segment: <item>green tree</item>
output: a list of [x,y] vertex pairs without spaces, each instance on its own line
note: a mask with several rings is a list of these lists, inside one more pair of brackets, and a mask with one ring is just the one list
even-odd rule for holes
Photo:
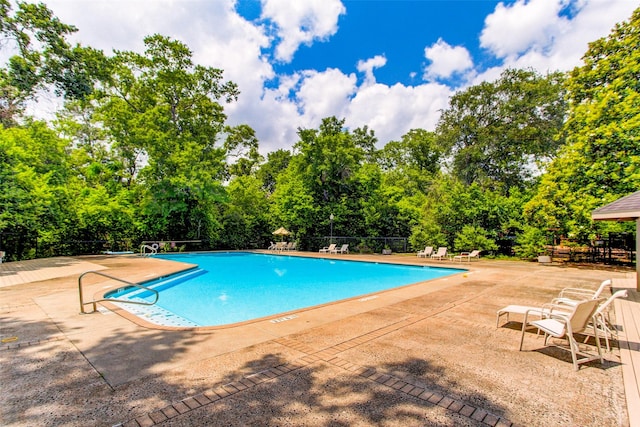
[[282,172],[287,169],[292,157],[290,151],[282,149],[279,149],[273,152],[267,154],[267,161],[260,166],[257,172],[257,176],[262,182],[263,189],[270,195],[275,189],[277,177]]
[[315,222],[322,211],[315,202],[313,196],[305,185],[298,172],[301,167],[295,164],[299,161],[299,157],[294,157],[288,168],[278,175],[274,192],[271,196],[270,212],[273,219],[273,226],[283,226],[294,233],[297,237],[305,237],[317,233],[318,226]]
[[227,162],[234,160],[235,162],[228,165],[229,175],[236,176],[246,176],[253,175],[256,171],[260,162],[263,161],[263,157],[258,152],[259,143],[254,130],[246,124],[242,124],[234,127],[228,126],[224,129],[227,136],[224,145],[227,155]]
[[[443,174],[432,184],[424,197],[419,218],[412,229],[410,241],[414,249],[422,249],[425,245],[455,247],[460,250],[456,238],[466,227],[471,226],[483,230],[487,238],[494,242],[502,241],[504,252],[508,252],[510,246],[508,237],[522,229],[523,221],[522,206],[530,197],[529,193],[513,189],[508,196],[498,191],[493,191],[483,188],[477,184],[466,185],[453,177]],[[494,246],[490,245],[482,248],[486,250],[495,250]]]
[[[226,118],[220,101],[231,102],[237,98],[238,91],[235,83],[223,81],[222,70],[193,64],[191,51],[182,43],[160,35],[145,37],[145,52],[141,54],[130,52],[118,52],[111,62],[113,75],[102,93],[97,94],[98,112],[110,134],[114,148],[129,167],[136,167],[144,157],[147,164],[137,173],[137,179],[144,184],[144,193],[141,200],[143,214],[142,232],[149,237],[171,239],[191,239],[216,238],[220,229],[217,204],[226,199],[222,181],[228,177],[227,156],[241,151],[241,146],[248,146],[253,156],[257,153],[257,141],[248,125],[231,128],[225,125]],[[221,141],[224,131],[229,137],[226,141]]]
[[442,228],[440,226],[433,218],[430,214],[430,210],[426,207],[424,210],[424,215],[412,229],[409,238],[409,242],[414,250],[421,250],[425,248],[425,246],[432,246],[436,247],[441,246],[448,246],[448,240],[446,235],[442,232]]
[[521,258],[530,259],[534,258],[545,252],[545,246],[547,243],[547,239],[543,231],[538,228],[530,226],[525,226],[522,232],[518,236],[516,240],[516,245],[514,249],[515,254]]
[[583,59],[584,65],[576,68],[571,72],[567,83],[569,106],[569,116],[565,126],[567,145],[549,167],[547,172],[542,178],[536,195],[525,208],[527,217],[532,224],[542,229],[549,227],[557,228],[561,234],[586,242],[596,235],[608,230],[630,229],[630,225],[621,225],[613,223],[593,223],[590,216],[592,210],[625,195],[637,191],[640,180],[640,81],[640,9],[636,9],[629,21],[615,26],[610,35],[591,43]]
[[9,58],[6,68],[0,68],[0,123],[6,126],[14,126],[24,110],[26,101],[35,99],[38,91],[47,88],[49,84],[54,87],[55,93],[69,99],[83,99],[93,92],[96,81],[107,77],[108,71],[104,67],[104,58],[101,51],[77,45],[73,46],[65,39],[78,30],[73,26],[62,23],[44,4],[17,3],[18,9],[13,13],[9,0],[0,0],[0,36],[9,48],[14,48],[17,53]]
[[27,126],[5,129],[0,126],[0,207],[0,233],[7,234],[2,238],[11,259],[31,258],[35,256],[35,247],[36,239],[43,246],[52,245],[62,240],[69,225],[73,223],[73,215],[68,209],[68,202],[65,189],[70,172],[66,163],[65,142],[59,138],[43,122],[31,122]]
[[220,246],[233,249],[254,248],[265,248],[270,236],[269,210],[267,197],[261,187],[261,182],[253,176],[242,175],[235,178],[227,185],[228,202],[224,204],[222,218],[223,231],[220,236]]
[[403,136],[400,141],[389,141],[378,153],[378,162],[390,181],[398,182],[398,186],[406,189],[408,195],[418,191],[423,193],[428,191],[433,179],[440,170],[442,166],[444,152],[443,145],[438,143],[435,133],[420,129],[413,129]]
[[441,162],[444,151],[443,147],[438,142],[436,138],[436,134],[422,129],[412,129],[402,137],[400,141],[391,141],[382,148],[379,153],[379,162],[384,171],[400,170],[409,172],[414,170],[421,174],[425,174],[431,176],[438,172],[441,166]]
[[452,174],[466,184],[478,183],[484,188],[495,189],[508,193],[512,187],[523,188],[531,184],[537,161],[539,167],[552,158],[564,141],[560,133],[564,121],[566,109],[563,86],[563,74],[553,73],[543,77],[530,70],[506,70],[496,82],[485,82],[458,93],[451,98],[449,108],[442,114],[437,127],[438,140],[452,151]]
[[488,237],[488,232],[481,227],[470,225],[465,225],[457,234],[455,238],[454,245],[455,249],[459,251],[470,251],[474,250],[487,251],[493,251],[498,249],[498,247],[494,240]]
[[[330,214],[334,215],[333,227],[335,234],[356,236],[366,234],[367,228],[362,209],[364,202],[370,195],[372,182],[366,174],[361,174],[360,169],[374,158],[375,148],[375,137],[372,131],[365,128],[350,131],[344,127],[344,121],[333,117],[322,119],[319,129],[299,129],[298,134],[300,139],[293,148],[297,153],[288,165],[293,172],[288,178],[301,180],[300,188],[304,189],[304,193],[312,198],[318,216],[309,220],[305,228],[312,236],[325,235],[330,226]],[[277,189],[273,196],[277,204],[277,197],[281,194]]]

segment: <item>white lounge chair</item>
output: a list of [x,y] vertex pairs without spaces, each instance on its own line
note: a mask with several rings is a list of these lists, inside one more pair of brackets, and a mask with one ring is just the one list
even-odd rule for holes
[[277,245],[273,242],[270,242],[270,244],[267,249],[268,250],[275,250],[276,246]]
[[589,329],[594,330],[597,328],[599,332],[604,336],[607,350],[608,353],[610,350],[610,346],[609,339],[615,335],[613,331],[614,328],[611,323],[608,313],[609,308],[615,299],[620,298],[628,298],[628,290],[624,289],[625,290],[618,290],[612,295],[598,306],[594,316],[596,323],[589,323]]
[[[543,311],[552,309],[563,314],[569,313],[574,306],[579,302],[586,299],[598,298],[604,289],[611,284],[611,280],[604,280],[596,292],[590,289],[574,288],[564,288],[560,293],[560,297],[556,297],[549,303],[544,304],[540,307],[525,306],[519,305],[509,305],[498,310],[497,312],[496,327],[498,327],[500,318],[505,315],[508,323],[510,314],[517,314],[524,315],[529,311],[542,317]],[[569,295],[580,298],[578,299],[571,299],[567,297]]]
[[506,321],[509,322],[509,314],[518,314],[528,316],[528,314],[534,314],[541,318],[552,312],[556,312],[562,314],[566,314],[570,313],[570,309],[567,307],[562,307],[547,303],[539,307],[516,305],[509,305],[498,310],[497,312],[496,327],[498,327],[500,319],[502,316],[506,315]]
[[447,248],[445,247],[439,247],[437,252],[436,253],[431,255],[431,259],[438,259],[443,260],[447,253]]
[[453,257],[453,261],[458,261],[462,262],[464,260],[468,260],[466,261],[470,262],[472,258],[479,258],[480,251],[478,250],[473,250],[473,251],[469,253],[465,252],[462,253]]
[[[594,324],[598,321],[595,318],[596,311],[603,300],[601,299],[582,300],[574,306],[569,313],[560,314],[562,313],[553,312],[546,314],[544,318],[532,321],[528,319],[529,312],[526,312],[522,327],[522,331],[519,350],[522,351],[525,332],[528,326],[532,326],[545,333],[545,345],[547,345],[549,337],[564,338],[568,341],[569,347],[572,357],[573,366],[576,371],[579,369],[579,365],[599,358],[601,363],[603,363],[603,359],[597,327],[594,329],[596,346],[598,351],[598,355],[588,355],[580,350],[579,345],[574,336],[577,333],[583,333],[590,323]],[[584,356],[581,358],[577,357],[580,353]]]
[[433,247],[432,246],[428,246],[422,251],[418,251],[417,256],[420,257],[429,257],[432,255],[433,251]]
[[331,244],[327,247],[322,248],[318,251],[321,253],[330,253],[334,251],[335,251],[336,245],[337,244]]
[[596,290],[581,288],[564,288],[552,302],[556,304],[563,304],[571,306],[575,306],[578,301],[589,299],[596,299],[600,297],[602,293],[606,288],[611,286],[612,282],[610,278],[601,282],[600,286]]
[[332,253],[339,253],[343,254],[345,253],[349,253],[348,246],[349,248],[349,244],[343,244],[340,249],[337,249],[337,248],[332,251],[329,252]]

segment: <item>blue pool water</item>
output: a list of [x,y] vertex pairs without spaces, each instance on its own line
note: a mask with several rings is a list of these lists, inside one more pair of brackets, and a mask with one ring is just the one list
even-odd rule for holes
[[[130,304],[120,304],[124,308],[133,311],[154,323],[187,326],[216,326],[240,322],[354,297],[458,273],[465,271],[460,269],[363,262],[235,252],[231,253],[182,254],[157,256],[161,258],[198,265],[199,269],[144,285],[159,290],[160,296],[156,305],[151,309]],[[125,298],[154,300],[148,291],[122,290],[108,294],[110,298]]]

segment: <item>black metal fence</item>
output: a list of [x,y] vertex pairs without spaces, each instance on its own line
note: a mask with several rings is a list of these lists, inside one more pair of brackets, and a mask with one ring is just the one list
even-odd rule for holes
[[95,255],[104,253],[127,252],[139,253],[142,244],[156,244],[159,252],[198,251],[206,251],[220,248],[212,247],[208,240],[166,240],[158,239],[139,242],[131,240],[76,240],[62,241],[54,244],[41,242],[36,238],[31,238],[15,233],[0,233],[0,250],[5,252],[3,262],[59,256]]
[[[164,240],[160,239],[139,241],[127,240],[108,241],[104,240],[81,240],[65,241],[54,244],[43,243],[36,238],[22,235],[18,233],[2,232],[0,236],[0,251],[6,252],[3,261],[10,261],[57,256],[91,255],[112,252],[130,251],[136,253],[140,252],[141,245],[157,244],[159,252],[185,252],[227,249],[257,249],[269,247],[269,236],[264,236],[246,248],[224,248],[208,240]],[[616,265],[634,265],[637,259],[635,248],[635,236],[630,233],[612,233],[606,239],[598,240],[589,246],[572,245],[568,246],[547,246],[547,253],[556,261],[611,264]],[[385,250],[394,253],[414,252],[406,237],[386,237],[326,236],[297,239],[292,235],[285,239],[297,241],[297,249],[305,251],[316,251],[333,243],[339,247],[348,243],[350,253],[381,253]],[[510,248],[513,242],[509,241],[504,245]]]

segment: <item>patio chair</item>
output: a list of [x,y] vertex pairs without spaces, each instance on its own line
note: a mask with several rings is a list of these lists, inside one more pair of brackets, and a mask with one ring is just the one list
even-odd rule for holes
[[568,307],[555,305],[550,303],[546,303],[539,307],[516,305],[509,305],[498,310],[497,309],[496,325],[496,329],[499,325],[500,318],[505,315],[508,323],[509,321],[509,314],[520,314],[527,317],[529,313],[534,314],[541,318],[547,317],[552,312],[563,314],[569,314],[570,312]]
[[268,250],[275,250],[276,246],[277,245],[273,242],[270,242],[270,244],[267,249]]
[[563,304],[571,306],[575,306],[578,301],[589,299],[596,299],[600,297],[605,288],[610,287],[612,283],[612,279],[608,279],[601,282],[600,286],[595,290],[583,288],[564,288],[552,302],[558,304]]
[[331,244],[327,247],[322,248],[318,251],[321,253],[330,253],[334,251],[335,251],[336,245],[337,244]]
[[337,249],[337,248],[332,251],[329,252],[334,253],[339,253],[343,254],[345,253],[349,253],[348,246],[349,248],[349,244],[343,244],[340,249]]
[[291,251],[295,251],[297,247],[297,242],[295,241],[291,241],[293,242],[289,242],[288,247],[287,245],[286,250]]
[[418,251],[417,256],[420,257],[424,257],[426,258],[431,256],[433,252],[433,248],[432,246],[428,246],[422,251]]
[[628,290],[624,290],[619,290],[599,305],[594,315],[595,323],[589,323],[588,329],[594,330],[597,328],[599,332],[604,336],[607,350],[607,352],[610,352],[610,345],[609,341],[610,337],[618,336],[612,331],[615,329],[611,323],[608,313],[611,305],[616,298],[628,298]]
[[[532,321],[528,320],[528,311],[525,315],[522,327],[522,331],[519,350],[522,351],[525,333],[528,326],[533,326],[545,333],[545,347],[550,337],[559,338],[564,338],[568,341],[569,347],[568,351],[571,352],[574,370],[578,370],[580,364],[599,359],[602,364],[603,359],[597,327],[594,330],[596,347],[598,351],[598,355],[588,355],[584,352],[580,350],[579,345],[575,338],[574,334],[582,333],[587,329],[590,322],[596,324],[595,314],[598,307],[602,302],[602,299],[591,299],[578,302],[569,313],[564,314],[552,312],[541,319]],[[566,350],[566,347],[558,347]],[[584,356],[579,359],[579,355]]]
[[439,259],[441,260],[445,258],[447,252],[447,248],[445,247],[439,247],[437,252],[436,253],[431,255],[431,259]]
[[473,250],[473,251],[469,253],[465,252],[462,253],[453,257],[453,261],[459,261],[461,262],[466,259],[469,263],[470,262],[472,258],[479,258],[480,251],[478,250]]

